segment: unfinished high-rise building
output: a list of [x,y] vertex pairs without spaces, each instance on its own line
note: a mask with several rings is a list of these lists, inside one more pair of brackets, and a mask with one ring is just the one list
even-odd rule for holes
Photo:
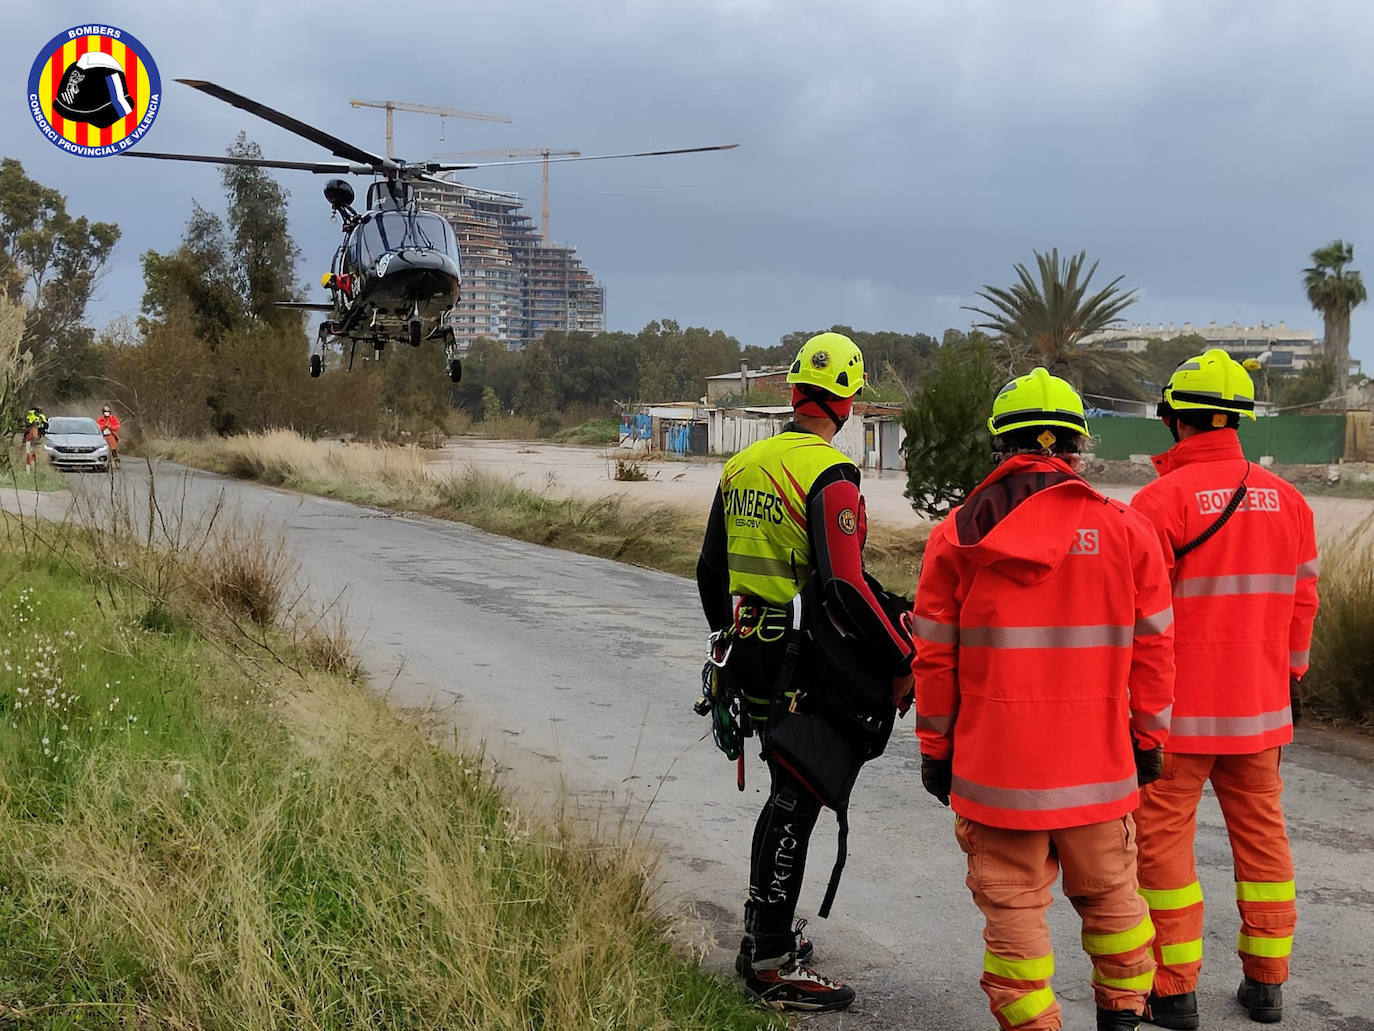
[[478,337],[497,341],[518,350],[552,330],[600,332],[605,328],[605,289],[579,260],[573,246],[545,244],[517,194],[479,189],[456,183],[446,184],[416,183],[415,194],[421,206],[445,216],[453,227],[460,247],[462,276],[459,300],[450,318],[462,354]]

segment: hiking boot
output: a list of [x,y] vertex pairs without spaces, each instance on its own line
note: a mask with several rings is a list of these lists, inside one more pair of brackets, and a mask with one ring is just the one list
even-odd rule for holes
[[[795,940],[793,951],[795,961],[803,965],[810,961],[814,953],[814,944],[802,933],[808,921],[804,918],[797,920],[793,933]],[[740,949],[735,962],[735,968],[738,975],[747,978],[751,960],[751,951],[754,937],[746,933],[741,940]]]
[[1098,1007],[1096,1012],[1097,1016],[1096,1026],[1098,1031],[1132,1031],[1138,1027],[1141,1019],[1141,1015],[1128,1010],[1109,1010]]
[[851,987],[825,977],[792,959],[782,967],[775,969],[750,969],[743,978],[749,994],[765,1004],[784,1009],[811,1011],[826,1011],[847,1009],[854,1000],[855,992]]
[[1192,992],[1161,996],[1151,992],[1147,1001],[1144,1020],[1157,1026],[1175,1031],[1192,1031],[1199,1027],[1199,1020],[1196,993]]
[[1246,1010],[1252,1022],[1271,1023],[1279,1022],[1282,1017],[1282,985],[1258,982],[1246,976],[1237,990],[1237,1000]]

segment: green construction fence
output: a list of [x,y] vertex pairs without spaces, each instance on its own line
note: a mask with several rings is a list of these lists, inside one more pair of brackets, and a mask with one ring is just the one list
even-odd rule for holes
[[[1281,415],[1261,418],[1255,421],[1241,419],[1240,437],[1245,455],[1252,460],[1271,455],[1275,462],[1285,464],[1331,464],[1340,460],[1344,452],[1346,431],[1344,415]],[[1157,419],[1100,416],[1089,419],[1095,455],[1103,460],[1125,460],[1136,454],[1155,455],[1167,450],[1173,443],[1167,428]]]

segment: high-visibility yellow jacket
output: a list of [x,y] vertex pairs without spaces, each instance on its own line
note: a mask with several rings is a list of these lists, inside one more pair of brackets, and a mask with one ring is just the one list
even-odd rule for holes
[[812,548],[807,525],[808,494],[820,474],[837,465],[853,463],[840,451],[814,434],[798,431],[787,431],[756,443],[732,457],[723,468],[720,491],[724,509],[730,594],[738,596],[752,596],[777,605],[786,604],[806,583],[812,568]]
[[793,424],[779,434],[745,449],[727,462],[711,513],[697,570],[698,586],[707,620],[713,629],[722,630],[733,621],[731,597],[754,599],[780,608],[786,604],[815,576],[831,618],[873,650],[874,665],[891,669],[895,674],[908,668],[912,648],[905,632],[890,619],[867,581],[861,557],[867,529],[858,469],[841,451]]

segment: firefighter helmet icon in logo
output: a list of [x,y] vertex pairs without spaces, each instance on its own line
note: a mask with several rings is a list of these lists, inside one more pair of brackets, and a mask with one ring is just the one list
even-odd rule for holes
[[144,46],[133,36],[113,26],[93,24],[77,26],[58,34],[37,54],[29,78],[29,104],[32,117],[41,132],[58,148],[81,157],[104,157],[124,152],[144,137],[157,115],[160,102],[160,78],[155,64]]

